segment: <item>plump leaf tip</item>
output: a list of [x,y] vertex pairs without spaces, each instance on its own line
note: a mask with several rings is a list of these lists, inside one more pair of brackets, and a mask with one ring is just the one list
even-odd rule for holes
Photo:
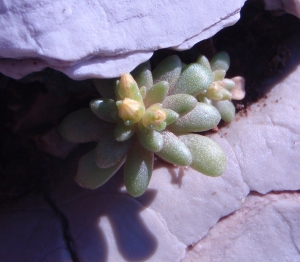
[[73,112],[64,119],[59,128],[60,133],[66,140],[77,143],[89,142],[91,141],[98,142],[96,148],[81,158],[79,164],[75,181],[84,188],[94,189],[101,186],[117,172],[121,166],[125,163],[124,174],[125,185],[129,194],[135,197],[142,195],[147,189],[152,173],[155,154],[166,161],[177,166],[188,166],[203,174],[215,177],[224,173],[226,166],[226,157],[224,152],[218,144],[209,138],[195,133],[209,130],[218,125],[221,119],[227,122],[231,122],[235,114],[235,108],[230,99],[242,99],[245,94],[245,80],[240,76],[229,79],[225,78],[230,62],[229,55],[225,52],[219,52],[210,61],[202,54],[195,63],[183,66],[178,56],[172,56],[165,59],[151,72],[151,67],[149,62],[140,65],[131,74],[127,73],[123,74],[119,80],[94,80],[98,91],[103,98],[97,99],[90,102],[90,108],[83,109]]

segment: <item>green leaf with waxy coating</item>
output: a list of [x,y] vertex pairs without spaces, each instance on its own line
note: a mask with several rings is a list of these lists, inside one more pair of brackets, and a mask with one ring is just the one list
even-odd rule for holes
[[227,52],[222,51],[222,52],[217,53],[212,59],[210,63],[212,71],[219,70],[223,70],[227,71],[229,69],[230,65],[230,58]]
[[89,108],[85,108],[73,112],[66,116],[62,121],[59,126],[58,130],[61,136],[66,140],[73,143],[82,143],[94,141],[98,141],[103,134],[113,127],[113,125],[104,121],[100,120]]
[[235,108],[232,102],[227,100],[223,101],[217,101],[212,104],[217,108],[221,115],[221,118],[226,122],[230,122],[234,119],[235,115]]
[[167,129],[175,133],[179,133],[198,132],[205,131],[209,130],[218,124],[221,118],[221,116],[219,112],[214,106],[207,104],[199,102],[198,102],[195,108],[190,112],[184,116],[180,118],[174,123],[168,126]]
[[120,142],[127,140],[130,138],[134,135],[137,128],[137,125],[133,125],[129,126],[126,125],[122,122],[117,124],[114,130],[114,135],[116,140]]
[[170,95],[177,94],[187,94],[191,95],[196,96],[207,89],[212,83],[214,79],[214,77],[213,72],[209,69],[197,63],[193,63],[188,66],[181,74],[175,86],[169,93]]
[[198,63],[205,67],[209,69],[211,69],[210,67],[210,63],[208,59],[204,55],[200,55],[196,61],[196,63]]
[[143,194],[147,190],[150,179],[152,174],[153,168],[154,154],[144,148],[137,142],[135,144],[129,152],[127,156],[124,168],[124,179],[126,188],[129,194],[134,197],[137,197]]
[[178,120],[179,116],[180,115],[176,112],[170,109],[164,109],[164,110],[166,113],[166,120],[165,118],[166,125],[169,125],[173,123]]
[[164,81],[160,81],[154,85],[149,89],[148,90],[144,99],[144,103],[146,107],[146,108],[156,103],[161,103],[165,98],[169,90],[169,86],[168,82]]
[[114,79],[93,79],[93,83],[95,86],[100,95],[104,98],[116,99],[115,98],[115,91],[114,91],[116,84],[116,78],[112,78]]
[[185,94],[177,94],[175,95],[171,95],[166,97],[162,104],[164,108],[169,109],[170,109],[176,112],[181,116],[185,115],[193,109],[194,109],[197,104],[197,99],[193,96]]
[[140,93],[143,99],[146,97],[147,90],[145,86],[143,86],[139,89],[140,91]]
[[155,130],[151,130],[146,128],[141,122],[139,122],[138,127],[137,133],[140,144],[146,149],[152,152],[157,152],[161,150],[163,146],[163,137],[161,133]]
[[198,101],[201,102],[208,104],[211,104],[212,103],[211,99],[210,99],[206,96],[203,94],[201,94],[197,96]]
[[148,61],[146,62],[141,64],[132,71],[131,74],[137,83],[139,87],[141,87],[145,86],[147,90],[153,86],[153,80],[151,70],[151,66],[150,61]]
[[111,167],[102,169],[97,166],[95,160],[95,150],[91,151],[85,155],[79,160],[77,172],[75,179],[75,180],[81,187],[89,189],[95,189],[103,185],[104,184],[118,171],[125,161],[125,157],[120,161]]
[[192,156],[190,151],[184,143],[175,135],[171,132],[167,131],[163,131],[162,133],[164,141],[162,149],[158,152],[156,152],[157,155],[166,161],[178,166],[187,166],[191,164],[192,162]]
[[96,155],[95,153],[96,164],[101,168],[107,168],[112,166],[118,163],[127,153],[131,147],[134,139],[130,139],[122,142],[116,141],[113,132],[108,132],[105,136],[101,137],[101,139],[98,144],[96,148]]
[[187,135],[183,135],[179,137],[181,141],[183,141],[189,149],[192,155],[193,159],[192,164],[191,162],[190,167],[203,174],[214,177],[222,175],[226,169],[226,156],[224,152],[220,146],[216,142],[211,139],[207,137],[195,134],[189,134]]
[[152,72],[153,78],[153,83],[155,84],[161,81],[167,81],[169,84],[170,91],[173,89],[180,76],[182,68],[182,63],[179,57],[175,55],[172,55],[162,60]]
[[116,123],[118,122],[117,120],[121,121],[121,120],[118,116],[118,108],[116,104],[116,101],[111,99],[107,99],[103,98],[105,99],[96,99],[91,101],[90,103],[90,107],[91,109],[95,114],[97,116],[101,119],[108,122],[112,123]]

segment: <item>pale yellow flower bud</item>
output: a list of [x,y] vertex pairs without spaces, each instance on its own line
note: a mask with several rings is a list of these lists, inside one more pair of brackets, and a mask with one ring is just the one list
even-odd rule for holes
[[143,124],[146,128],[151,129],[155,129],[160,128],[162,123],[166,120],[166,114],[165,110],[161,107],[161,105],[154,104],[148,108],[143,116],[142,121]]
[[119,117],[123,119],[124,123],[127,125],[131,125],[138,122],[142,117],[145,112],[145,108],[143,103],[137,101],[129,98],[126,98],[122,101],[118,101],[117,104],[119,110],[118,113]]
[[217,82],[213,82],[212,84],[207,90],[206,96],[210,98],[211,99],[219,101],[220,100],[230,100],[232,95],[231,94],[228,90],[224,88]]
[[117,92],[121,99],[129,98],[137,101],[142,102],[143,99],[138,86],[136,82],[132,76],[130,74],[126,73],[122,75],[120,80],[118,83],[117,88]]

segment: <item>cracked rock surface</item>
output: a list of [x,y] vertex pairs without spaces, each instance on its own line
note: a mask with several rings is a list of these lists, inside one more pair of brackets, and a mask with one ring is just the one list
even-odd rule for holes
[[214,227],[209,232],[185,257],[181,262],[201,261],[205,262],[214,261],[230,262],[239,261],[299,261],[300,257],[299,251],[300,245],[299,231],[300,227],[300,209],[299,205],[300,197],[300,193],[271,193],[266,195],[250,194],[247,199],[240,209],[232,215],[222,220]]
[[132,71],[136,66],[149,59],[155,50],[163,48],[172,48],[183,50],[191,48],[195,43],[210,37],[223,28],[233,24],[239,19],[239,11],[246,0],[232,0],[224,2],[221,8],[216,8],[216,4],[211,1],[186,0],[182,1],[140,1],[136,0],[126,1],[90,0],[86,1],[68,0],[62,1],[38,0],[16,0],[14,1],[2,1],[0,8],[0,72],[13,78],[18,79],[32,72],[40,71],[46,67],[51,67],[66,74],[73,79],[100,78],[107,78],[118,77],[123,73]]

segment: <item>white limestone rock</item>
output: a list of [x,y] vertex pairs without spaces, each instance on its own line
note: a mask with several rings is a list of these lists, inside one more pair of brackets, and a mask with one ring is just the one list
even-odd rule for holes
[[300,198],[300,193],[289,193],[273,194],[263,195],[252,195],[247,198],[241,209],[230,216],[222,220],[214,227],[210,231],[205,238],[195,245],[182,261],[185,262],[192,262],[196,261],[207,262],[213,261],[218,262],[259,261],[300,261],[300,256],[299,252],[300,244],[299,232],[300,228],[300,208],[299,204]]
[[196,43],[213,35],[223,28],[233,24],[239,19],[239,11],[246,0],[230,0],[223,4],[221,9],[212,1],[174,1],[168,0],[163,2],[134,0],[128,1],[91,0],[85,1],[67,0],[63,1],[35,0],[16,0],[12,1],[3,1],[0,5],[0,72],[11,77],[18,79],[31,72],[38,71],[48,66],[60,71],[75,79],[98,78],[110,78],[119,76],[125,72],[129,72],[141,63],[149,59],[154,51],[162,48],[189,49]]

